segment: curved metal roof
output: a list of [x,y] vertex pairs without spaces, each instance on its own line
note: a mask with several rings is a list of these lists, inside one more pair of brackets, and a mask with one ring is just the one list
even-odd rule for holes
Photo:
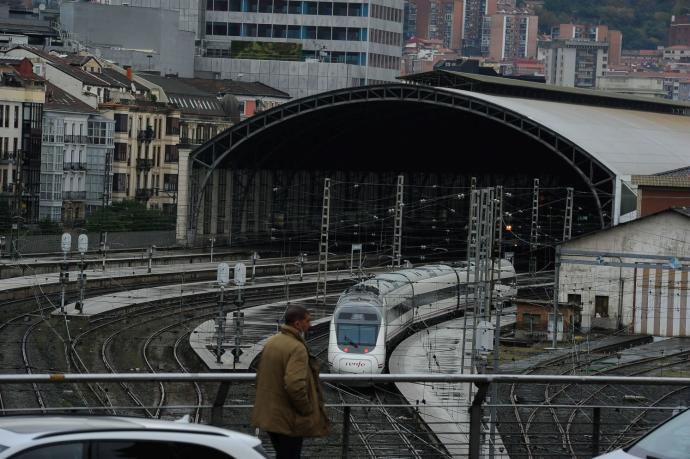
[[484,100],[520,114],[558,133],[586,151],[619,176],[654,174],[684,167],[690,165],[690,116],[676,115],[634,110],[599,107],[493,95],[446,88],[441,89]]

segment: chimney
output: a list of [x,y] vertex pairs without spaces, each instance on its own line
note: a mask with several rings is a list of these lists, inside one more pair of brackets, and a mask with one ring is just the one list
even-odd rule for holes
[[125,66],[125,67],[127,74],[127,79],[130,81],[134,80],[133,79],[133,70],[131,66]]

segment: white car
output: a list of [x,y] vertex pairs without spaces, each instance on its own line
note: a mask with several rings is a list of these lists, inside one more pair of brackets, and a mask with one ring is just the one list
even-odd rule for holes
[[633,443],[625,447],[600,456],[596,459],[685,459],[690,458],[690,410],[686,410],[665,422]]
[[189,458],[200,459],[263,459],[267,457],[258,438],[248,435],[211,426],[181,422],[122,417],[69,416],[16,416],[0,417],[0,459],[113,459],[118,458],[145,459],[156,458],[185,459]]

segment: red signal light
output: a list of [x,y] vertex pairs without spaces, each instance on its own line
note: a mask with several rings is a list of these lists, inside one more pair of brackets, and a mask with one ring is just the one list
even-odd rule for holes
[[364,348],[364,353],[368,353],[369,351],[369,349],[368,348]]
[[347,352],[345,353],[349,352],[349,348],[345,347],[343,350],[345,351],[343,352]]

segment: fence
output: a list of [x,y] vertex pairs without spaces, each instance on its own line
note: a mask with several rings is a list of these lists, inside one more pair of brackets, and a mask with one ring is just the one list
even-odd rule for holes
[[[586,397],[564,404],[550,403],[548,395],[544,401],[516,400],[512,393],[507,404],[496,400],[486,404],[488,391],[494,385],[505,388],[509,385],[555,388],[565,385],[573,385],[580,390],[590,386],[609,387],[620,392],[621,386],[676,388],[670,393],[677,393],[690,388],[690,377],[505,375],[445,374],[391,374],[371,375],[325,374],[321,376],[323,382],[349,385],[397,383],[440,384],[472,383],[474,395],[464,403],[451,404],[461,413],[456,421],[416,422],[414,431],[398,422],[406,416],[394,416],[389,412],[396,409],[431,410],[442,406],[398,404],[375,403],[370,401],[330,403],[328,407],[338,426],[341,457],[347,458],[353,447],[353,438],[357,436],[362,444],[374,437],[393,437],[392,441],[384,442],[389,451],[376,453],[371,445],[363,447],[372,455],[397,455],[406,449],[411,456],[422,457],[413,441],[432,431],[444,444],[428,446],[440,454],[475,458],[493,457],[520,457],[595,456],[605,449],[617,448],[623,438],[635,437],[657,424],[659,420],[641,430],[636,425],[645,414],[651,411],[661,412],[664,419],[684,407],[672,406],[656,406],[657,401],[641,406],[639,396],[632,396],[636,404],[583,404]],[[0,385],[15,384],[33,384],[52,383],[211,383],[220,383],[212,405],[176,406],[167,408],[206,410],[211,424],[240,429],[248,427],[247,423],[227,424],[223,422],[224,410],[250,410],[251,404],[225,404],[232,383],[252,383],[255,378],[255,373],[134,373],[128,374],[0,374]],[[517,413],[516,420],[500,420],[500,424],[486,415],[492,408]],[[553,415],[553,420],[521,419],[519,413],[540,410]],[[40,411],[67,411],[94,410],[88,407],[62,407]],[[371,421],[371,408],[382,410],[382,421]],[[581,414],[584,420],[577,421],[572,414],[565,426],[567,416],[556,416],[557,412]],[[634,422],[615,416],[624,412],[635,412]],[[357,419],[362,419],[367,412],[367,431],[359,427]],[[385,422],[390,428],[375,427]],[[327,441],[331,448],[335,445],[332,438]],[[30,410],[4,410],[10,413]],[[131,411],[133,406],[117,408]]]

